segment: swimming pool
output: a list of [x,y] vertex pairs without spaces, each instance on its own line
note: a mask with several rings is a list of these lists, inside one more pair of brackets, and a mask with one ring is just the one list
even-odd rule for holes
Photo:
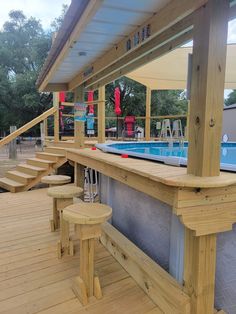
[[[116,142],[109,144],[96,144],[97,147],[105,152],[113,153],[118,154],[127,154],[130,156],[162,162],[166,164],[178,166],[187,166],[187,160],[188,142],[181,143],[177,142]],[[236,172],[236,142],[230,142],[226,143],[221,143],[221,169],[224,170]]]

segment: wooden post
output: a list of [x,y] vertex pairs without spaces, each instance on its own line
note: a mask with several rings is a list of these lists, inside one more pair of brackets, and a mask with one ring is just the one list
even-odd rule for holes
[[[17,159],[17,151],[16,138],[14,138],[9,144],[9,159]],[[10,133],[12,133],[17,130],[17,127],[15,126],[10,126]]]
[[151,118],[150,120],[151,114],[151,89],[148,87],[146,87],[146,110],[145,127],[145,139],[146,141],[150,141],[151,137],[150,134],[150,130]]
[[223,107],[226,53],[228,22],[229,0],[209,0],[206,5],[202,7],[196,12],[194,20],[193,43],[194,41],[193,52],[193,63],[191,87],[191,96],[190,101],[191,105],[190,116],[188,160],[188,173],[198,176],[214,176],[219,175],[220,163],[221,136]]
[[186,124],[184,137],[187,142],[189,138],[189,127],[190,111],[190,101],[188,101],[187,113],[186,120]]
[[59,142],[59,94],[58,92],[54,92],[53,95],[53,106],[58,109],[57,110],[54,115],[54,140],[55,142]]
[[194,234],[194,232],[186,228],[185,231],[185,249],[184,272],[184,282],[185,290],[191,298],[191,314],[214,314],[214,297],[216,257],[216,236],[215,234],[197,237]]
[[[85,167],[83,165],[76,163],[74,165],[74,178],[75,186],[80,187],[84,190],[85,171]],[[84,192],[83,195],[80,197],[83,201],[84,199]]]
[[[219,176],[220,162],[221,135],[223,108],[224,88],[228,18],[229,0],[209,0],[206,4],[197,11],[194,18],[193,45],[193,59],[190,102],[189,133],[188,165],[187,172],[197,176]],[[185,233],[184,282],[185,289],[191,298],[191,314],[214,314],[214,298],[216,251],[216,234],[196,237],[193,231],[186,228]]]
[[[84,148],[84,122],[80,121],[75,121],[74,124],[74,137],[75,147],[78,148]],[[84,89],[83,87],[79,87],[75,90],[74,91],[74,101],[77,102],[84,102]]]
[[44,132],[46,138],[48,135],[48,119],[47,118],[43,121],[44,127]]
[[41,146],[42,151],[44,149],[45,139],[45,134],[44,132],[45,130],[43,121],[41,124],[40,122],[40,132]]
[[98,99],[100,100],[104,100],[104,101],[98,103],[98,143],[103,143],[105,142],[105,86],[103,86],[98,89]]
[[85,239],[87,240],[80,239],[80,276],[84,283],[85,284],[88,295],[88,297],[90,297],[94,295],[94,239]]

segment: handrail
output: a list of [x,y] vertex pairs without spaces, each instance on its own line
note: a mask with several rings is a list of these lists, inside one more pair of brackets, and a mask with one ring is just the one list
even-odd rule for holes
[[48,117],[53,114],[57,111],[57,108],[53,107],[43,113],[39,116],[27,123],[12,133],[0,140],[0,147],[7,144],[13,140],[18,136],[25,132],[43,120],[44,120]]

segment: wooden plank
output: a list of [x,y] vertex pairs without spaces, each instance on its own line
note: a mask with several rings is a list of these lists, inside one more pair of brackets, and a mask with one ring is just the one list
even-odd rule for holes
[[[165,30],[169,28],[182,19],[189,15],[201,6],[207,2],[204,0],[184,0],[176,2],[175,0],[171,0],[166,6],[161,9],[152,17],[146,21],[136,29],[128,36],[132,39],[137,32],[142,32],[142,28],[149,24],[152,32],[150,38],[146,40],[143,44],[145,44],[156,36],[160,34]],[[109,67],[118,60],[120,60],[124,57],[130,55],[135,51],[140,48],[140,45],[135,47],[127,52],[126,47],[126,43],[128,38],[126,37],[113,48],[91,65],[94,69],[93,74],[89,77],[91,78],[104,69]],[[69,84],[69,88],[70,90],[80,85],[85,81],[82,70]],[[109,69],[108,72],[112,72]]]
[[[78,148],[84,148],[85,145],[84,140],[84,136],[85,136],[84,132],[85,125],[84,127],[84,122],[80,121],[75,121],[74,124],[74,139],[75,147]],[[78,87],[74,92],[74,101],[77,102],[83,102],[84,100],[84,88],[82,87]]]
[[173,205],[174,199],[175,189],[164,185],[164,184],[154,181],[144,176],[142,176],[131,171],[125,169],[123,165],[118,166],[113,163],[109,164],[106,162],[100,161],[95,158],[95,159],[88,156],[84,157],[75,153],[72,153],[70,149],[67,153],[67,158],[88,167],[96,170],[101,173],[119,181],[135,189],[160,200],[168,204]]
[[[98,143],[104,143],[105,141],[105,103],[104,101],[98,103]],[[98,98],[102,100],[103,99],[105,99],[105,86],[103,86],[98,89]]]
[[[130,174],[135,174],[141,177],[148,178],[151,183],[156,182],[162,183],[164,185],[172,187],[191,187],[199,189],[200,188],[217,188],[224,187],[236,184],[236,177],[234,173],[222,172],[220,176],[214,177],[199,177],[186,174],[186,168],[180,167],[175,167],[144,160],[131,158],[124,159],[118,155],[108,154],[98,150],[85,149],[80,151],[72,149],[67,149],[67,158],[87,166],[89,164],[96,169],[97,163],[101,172],[109,168],[109,173],[112,172],[119,178],[122,171],[124,171],[123,175]],[[129,181],[124,177],[120,179],[124,182]],[[143,170],[145,166],[145,171]]]
[[112,305],[112,313],[119,314],[121,309],[124,314],[148,313],[155,305],[121,266],[100,244],[96,242],[95,266],[98,270],[104,294],[103,298],[98,301],[93,299],[85,310],[71,291],[72,280],[79,272],[79,264],[78,243],[76,242],[76,255],[72,257],[65,257],[61,260],[56,259],[56,242],[58,235],[49,231],[48,220],[51,214],[51,200],[47,195],[47,189],[39,189],[14,195],[7,193],[0,193],[1,206],[0,211],[1,238],[0,243],[1,264],[0,271],[0,312],[5,314],[50,313],[64,314],[92,312],[97,314],[110,313]]
[[103,233],[101,239],[102,243],[134,279],[138,284],[160,309],[165,313],[180,313],[178,314],[190,313],[189,297],[183,292],[183,287],[180,286],[174,278],[173,278],[157,264],[117,230],[108,223],[102,225]]
[[177,210],[181,208],[189,207],[194,206],[217,205],[234,202],[236,201],[236,185],[226,187],[218,188],[211,189],[213,188],[197,189],[190,189],[180,188],[176,194],[176,201],[174,205],[174,206]]
[[54,114],[54,141],[57,142],[59,141],[59,94],[58,92],[54,92],[53,95],[53,106],[56,110]]
[[162,311],[157,307],[155,307],[155,308],[145,314],[164,314],[163,311]]
[[69,86],[67,83],[51,83],[47,84],[43,90],[45,92],[54,92],[67,91]]
[[195,237],[192,231],[186,228],[185,231],[185,243],[184,270],[184,284],[186,293],[190,296],[191,300],[191,314],[214,314],[214,294],[215,278],[216,256],[216,234],[204,236]]
[[45,119],[49,116],[55,113],[55,108],[51,108],[39,116],[27,123],[23,126],[18,129],[14,132],[0,140],[0,147],[7,144],[12,141],[12,140],[37,124]]
[[145,127],[145,139],[146,141],[150,141],[150,124],[151,108],[151,89],[148,87],[146,87],[146,110]]
[[226,53],[228,22],[229,0],[218,1],[210,0],[206,5],[200,8],[194,18],[193,55],[193,66],[191,88],[191,106],[189,123],[191,127],[189,131],[188,166],[188,173],[198,176],[217,176],[220,172],[220,161],[221,135],[223,108]]

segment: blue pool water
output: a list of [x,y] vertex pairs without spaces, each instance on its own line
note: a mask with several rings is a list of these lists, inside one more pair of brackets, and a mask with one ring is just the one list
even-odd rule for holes
[[[118,143],[104,144],[97,144],[97,147],[101,149],[105,152],[120,154],[127,154],[131,156],[163,162],[167,164],[178,165],[186,165],[187,161],[188,143],[186,142],[181,144],[178,142],[171,143],[165,142],[116,142]],[[221,170],[236,171],[236,142],[231,142],[229,143],[221,143]]]

